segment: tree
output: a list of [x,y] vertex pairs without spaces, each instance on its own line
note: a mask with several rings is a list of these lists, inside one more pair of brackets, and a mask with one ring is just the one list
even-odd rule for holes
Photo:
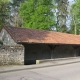
[[19,10],[18,10],[20,6],[21,3],[25,1],[26,0],[11,0],[9,5],[10,7],[9,17],[8,22],[10,25],[18,27],[19,26],[20,28],[22,24],[22,20],[19,15]]
[[52,0],[27,0],[26,2],[21,4],[19,10],[20,15],[23,20],[23,26],[26,27],[31,28],[42,29],[46,29],[46,30],[50,28],[50,27],[54,25],[55,21],[54,18],[54,14],[52,10],[54,9],[54,4],[53,6]]
[[8,10],[9,12],[8,5],[8,1],[10,0],[0,0],[0,27],[1,29],[2,25],[7,23],[7,20],[6,20],[8,16]]
[[57,21],[56,26],[56,30],[60,32],[67,32],[67,25],[66,25],[68,13],[68,4],[69,4],[68,0],[55,0],[57,6],[56,13]]
[[8,2],[10,0],[0,0],[0,4],[4,2]]
[[76,0],[76,2],[72,5],[71,10],[72,21],[71,22],[71,33],[76,34],[80,34],[80,0]]

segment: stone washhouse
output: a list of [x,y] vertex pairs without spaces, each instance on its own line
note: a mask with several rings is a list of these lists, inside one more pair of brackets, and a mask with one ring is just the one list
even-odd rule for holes
[[24,63],[25,65],[30,63],[34,63],[37,61],[35,60],[51,59],[59,58],[74,57],[80,56],[80,36],[78,35],[69,34],[65,33],[51,31],[41,30],[33,29],[23,28],[8,26],[3,26],[3,28],[1,30],[1,40],[3,41],[3,45],[11,46],[22,45],[24,46]]

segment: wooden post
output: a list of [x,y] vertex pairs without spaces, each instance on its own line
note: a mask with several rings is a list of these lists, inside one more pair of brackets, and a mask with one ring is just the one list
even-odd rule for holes
[[57,45],[48,45],[49,49],[50,47],[51,53],[51,59],[55,58],[54,57],[54,56],[53,52],[56,46]]
[[78,56],[77,55],[77,48],[80,46],[73,46],[74,51],[75,49],[74,57]]

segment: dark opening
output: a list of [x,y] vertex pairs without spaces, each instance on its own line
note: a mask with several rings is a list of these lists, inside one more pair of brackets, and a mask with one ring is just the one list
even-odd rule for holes
[[36,64],[36,60],[33,60],[29,59],[31,60],[27,59],[26,60],[27,52],[26,54],[27,48],[26,50],[26,45],[23,44],[24,48],[25,48],[24,51],[24,65],[27,65]]
[[[72,45],[54,45],[40,44],[25,44],[24,47],[25,48],[24,55],[24,65],[27,65],[36,64],[36,60],[47,59],[61,58],[74,57],[74,52],[75,54],[74,49],[77,48],[75,49],[79,48]],[[78,55],[80,56],[80,54],[78,51],[77,54]]]
[[36,60],[24,60],[24,65],[27,65],[36,64]]

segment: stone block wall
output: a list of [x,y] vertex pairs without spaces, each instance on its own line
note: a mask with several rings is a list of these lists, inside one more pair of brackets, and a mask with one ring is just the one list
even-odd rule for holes
[[[0,46],[0,65],[13,65],[26,64],[35,63],[36,60],[49,59],[61,58],[70,57],[75,57],[80,56],[80,46],[78,46],[77,50],[76,48],[76,53],[75,50],[72,45],[55,45],[57,46],[53,49],[53,53],[52,51],[48,45],[46,44],[25,44],[23,48],[23,46]],[[25,50],[25,52],[23,51]],[[25,46],[25,49],[24,48]]]
[[12,38],[8,32],[4,29],[3,28],[0,34],[1,36],[1,40],[3,43],[3,45],[8,46],[14,46],[18,45]]
[[24,64],[24,47],[22,46],[10,46],[12,47],[8,46],[0,46],[0,65],[15,65]]

